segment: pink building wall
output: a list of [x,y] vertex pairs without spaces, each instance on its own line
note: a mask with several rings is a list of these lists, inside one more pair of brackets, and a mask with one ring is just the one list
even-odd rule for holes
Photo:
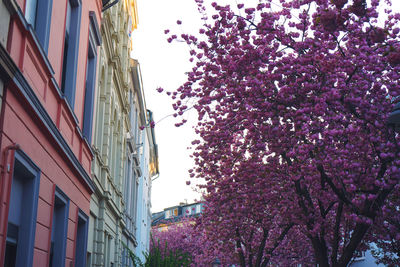
[[[74,110],[70,109],[68,103],[62,96],[54,83],[61,84],[61,77],[65,26],[66,8],[67,0],[53,0],[49,44],[47,56],[50,68],[40,52],[36,43],[24,24],[23,17],[17,14],[12,14],[8,38],[7,51],[18,69],[23,75],[35,94],[45,111],[60,133],[62,137],[57,139],[43,120],[43,115],[39,115],[28,99],[19,90],[20,84],[11,79],[5,86],[0,122],[0,163],[2,167],[0,186],[0,266],[4,265],[5,251],[5,241],[12,173],[7,171],[7,164],[13,165],[14,150],[8,146],[15,144],[41,169],[34,250],[33,265],[39,267],[48,266],[54,201],[54,193],[56,186],[64,192],[70,200],[69,209],[65,267],[73,266],[75,249],[75,240],[77,231],[78,209],[89,216],[90,200],[93,188],[85,177],[90,177],[91,162],[93,155],[87,142],[82,135],[86,69],[89,38],[89,10],[94,12],[100,26],[102,0],[82,0],[82,8],[80,28],[79,49]],[[69,153],[59,145],[62,138],[73,152]],[[20,10],[25,10],[25,0],[9,1],[19,4]],[[71,158],[75,157],[75,163]]]

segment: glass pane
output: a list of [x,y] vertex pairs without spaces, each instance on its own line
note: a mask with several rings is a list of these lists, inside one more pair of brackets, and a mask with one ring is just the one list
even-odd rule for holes
[[70,30],[71,26],[70,27],[71,21],[71,6],[70,1],[67,1],[67,6],[66,23],[66,34],[68,35],[70,34]]
[[26,2],[25,17],[29,24],[33,25],[34,27],[36,20],[36,16],[37,4],[38,0],[29,0]]
[[6,244],[5,259],[4,263],[4,267],[15,267],[16,265],[16,264],[17,244],[11,242],[7,242]]

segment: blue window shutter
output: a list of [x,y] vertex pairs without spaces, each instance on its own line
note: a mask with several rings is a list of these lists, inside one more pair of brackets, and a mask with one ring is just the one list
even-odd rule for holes
[[65,265],[66,250],[67,232],[68,228],[69,200],[65,194],[57,187],[55,192],[55,196],[52,226],[51,241],[52,239],[53,252],[51,258],[50,266],[54,267],[61,266]]
[[51,19],[52,7],[53,0],[27,0],[25,10],[25,17],[28,23],[32,26],[35,31],[37,37],[44,51],[47,53],[48,51],[50,32]]
[[53,0],[38,0],[35,25],[34,24],[35,31],[42,46],[45,52],[47,53],[48,51],[50,32],[51,17],[52,9],[52,4]]
[[84,214],[81,210],[79,210],[78,215],[78,220],[77,233],[76,242],[75,263],[75,267],[85,267],[86,265],[87,242],[88,238],[88,224],[89,220],[88,216]]
[[84,107],[83,122],[83,128],[82,130],[83,134],[87,139],[90,144],[91,142],[93,118],[94,99],[96,80],[97,53],[97,48],[101,43],[101,37],[94,11],[90,11],[89,14],[90,27],[89,30],[89,42],[87,64],[86,74],[85,95]]
[[33,260],[34,245],[36,225],[38,198],[39,196],[40,170],[26,154],[22,150],[17,150],[15,154],[13,176],[11,189],[10,204],[8,218],[8,231],[11,237],[15,237],[16,248],[15,266],[32,266]]
[[66,25],[69,31],[68,45],[67,50],[64,54],[63,60],[66,61],[63,65],[65,69],[63,72],[63,76],[62,80],[66,81],[62,85],[62,90],[68,102],[72,109],[74,108],[76,87],[77,70],[78,58],[79,46],[80,28],[82,8],[80,0],[74,0],[76,1],[68,0],[71,8],[71,12],[69,21],[69,25]]

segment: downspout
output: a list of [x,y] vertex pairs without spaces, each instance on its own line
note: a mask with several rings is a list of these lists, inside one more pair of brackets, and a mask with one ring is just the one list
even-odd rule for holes
[[[1,190],[0,199],[2,203],[3,201],[3,196],[5,196],[5,183],[6,173],[10,173],[9,172],[13,173],[14,166],[14,159],[10,166],[7,162],[9,155],[10,151],[14,151],[20,149],[19,145],[15,143],[13,143],[13,144],[6,147],[4,151],[3,158],[3,165],[1,169]],[[5,236],[6,236],[7,224],[8,223],[4,222],[3,229],[1,229],[2,231],[5,235],[3,240],[0,245],[1,250],[0,251],[2,251],[0,255],[0,264],[3,265],[5,260],[4,256],[5,249],[3,249],[5,244],[6,239]],[[4,203],[0,204],[0,214],[3,214],[3,209]],[[6,217],[8,217],[9,206],[9,203],[6,208]],[[9,188],[11,188],[12,182],[11,180],[8,187]],[[9,194],[7,194],[7,198],[9,198]],[[1,218],[4,219],[5,221],[5,218]],[[14,158],[14,153],[13,156]]]

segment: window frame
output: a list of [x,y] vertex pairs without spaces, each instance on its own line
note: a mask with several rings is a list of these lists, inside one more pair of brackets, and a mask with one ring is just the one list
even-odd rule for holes
[[[51,231],[50,250],[51,246],[52,240],[56,240],[53,242],[58,244],[54,244],[55,249],[59,247],[59,252],[58,250],[53,253],[53,262],[50,262],[50,252],[49,255],[49,265],[54,267],[59,266],[64,266],[66,257],[67,236],[69,215],[69,205],[70,201],[66,194],[62,192],[60,188],[56,186],[54,192],[54,196],[52,218]],[[60,201],[63,206],[64,212],[59,214],[63,216],[62,220],[62,224],[56,230],[57,225],[55,225],[55,219],[61,219],[59,218],[55,218],[56,208],[57,201]],[[53,235],[56,234],[56,236]]]
[[[10,191],[8,202],[11,200],[12,182],[15,177],[15,168],[17,164],[21,164],[23,169],[21,172],[24,172],[24,176],[18,179],[28,180],[24,186],[24,190],[29,190],[30,194],[30,198],[26,199],[23,204],[24,214],[23,224],[23,232],[17,236],[22,236],[25,238],[25,242],[17,242],[16,266],[31,266],[33,263],[34,246],[36,230],[37,212],[38,206],[39,190],[41,170],[30,158],[26,153],[19,149],[14,152],[13,170],[11,175],[12,179],[9,189]],[[10,204],[9,203],[7,212],[6,239],[7,237],[10,208]],[[27,194],[23,195],[27,197]]]
[[[72,110],[74,109],[76,88],[77,71],[79,50],[80,29],[82,10],[82,5],[81,0],[68,0],[71,7],[70,21],[70,25],[65,25],[67,22],[67,18],[68,6],[66,12],[64,36],[64,47],[65,45],[65,40],[66,30],[68,26],[69,26],[68,43],[67,52],[63,46],[63,60],[61,74],[61,78],[59,86],[61,91],[69,104]],[[65,4],[68,5],[68,2]],[[66,59],[66,63],[64,62]]]
[[[84,267],[86,266],[87,254],[88,234],[89,226],[89,217],[80,209],[78,210],[77,221],[77,228],[75,242],[75,267]],[[84,227],[84,229],[79,229],[81,221],[85,225],[81,227]],[[79,245],[83,245],[83,246],[80,251],[79,249]],[[83,244],[78,244],[78,242],[83,242]],[[80,233],[80,230],[84,231]],[[84,234],[81,237],[80,234]]]
[[[33,28],[38,40],[47,55],[48,50],[50,35],[51,18],[52,12],[53,0],[27,0],[25,4],[25,17],[27,21],[31,26]],[[30,7],[30,3],[36,2],[36,7]],[[31,13],[33,17],[29,16]],[[35,9],[34,11],[31,9]]]
[[89,11],[89,30],[88,47],[86,67],[86,78],[85,87],[84,102],[83,113],[82,132],[83,136],[87,139],[89,144],[91,144],[92,138],[93,119],[94,105],[94,100],[96,84],[97,60],[97,46],[101,46],[101,39],[99,29],[97,22],[96,16],[94,11]]

